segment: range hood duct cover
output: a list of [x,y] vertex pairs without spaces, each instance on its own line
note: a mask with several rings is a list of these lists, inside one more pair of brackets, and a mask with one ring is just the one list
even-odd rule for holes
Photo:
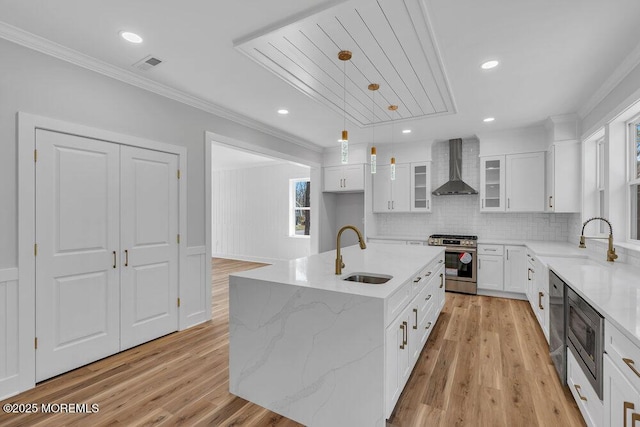
[[449,142],[449,181],[444,184],[431,193],[437,195],[460,195],[477,194],[479,193],[461,179],[462,165],[462,139],[451,139]]

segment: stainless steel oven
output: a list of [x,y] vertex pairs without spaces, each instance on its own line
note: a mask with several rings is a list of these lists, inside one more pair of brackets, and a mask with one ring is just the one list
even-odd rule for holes
[[604,318],[570,287],[566,287],[567,305],[567,316],[566,320],[567,334],[567,344],[589,381],[600,398],[603,399],[603,363],[604,341]]
[[477,253],[476,248],[477,244],[477,236],[437,235],[432,235],[429,239],[429,245],[441,246],[445,246],[445,290],[448,291],[475,294],[477,293]]

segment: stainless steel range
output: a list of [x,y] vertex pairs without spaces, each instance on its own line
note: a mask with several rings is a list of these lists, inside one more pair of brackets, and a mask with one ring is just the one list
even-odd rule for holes
[[432,246],[445,246],[445,291],[473,294],[477,294],[477,255],[476,251],[477,243],[477,236],[465,235],[444,235],[436,234],[429,237],[428,244]]

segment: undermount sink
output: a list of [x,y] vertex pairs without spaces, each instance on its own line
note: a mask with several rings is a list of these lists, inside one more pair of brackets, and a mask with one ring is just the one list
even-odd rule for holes
[[354,273],[344,278],[343,280],[367,284],[383,284],[387,282],[394,277],[380,274],[358,273]]

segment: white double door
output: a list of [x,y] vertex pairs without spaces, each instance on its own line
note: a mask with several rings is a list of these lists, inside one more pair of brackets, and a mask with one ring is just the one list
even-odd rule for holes
[[40,381],[177,330],[178,326],[178,210],[177,155],[44,130],[36,130],[36,238],[37,246],[36,267],[36,380]]

